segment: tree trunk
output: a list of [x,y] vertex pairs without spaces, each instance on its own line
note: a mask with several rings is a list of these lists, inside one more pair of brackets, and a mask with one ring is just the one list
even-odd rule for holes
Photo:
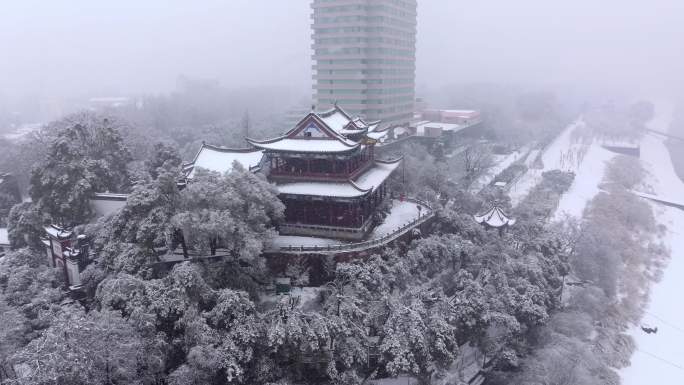
[[184,259],[188,259],[188,252],[186,242],[183,235],[181,233],[181,245],[183,253]]

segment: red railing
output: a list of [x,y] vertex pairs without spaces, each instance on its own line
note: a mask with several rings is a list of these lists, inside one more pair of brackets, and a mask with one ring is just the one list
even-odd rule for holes
[[324,181],[334,179],[343,180],[354,179],[367,170],[372,166],[373,161],[366,161],[354,170],[350,172],[329,173],[323,172],[298,172],[279,168],[275,168],[270,171],[270,176],[276,179],[294,179],[319,180]]

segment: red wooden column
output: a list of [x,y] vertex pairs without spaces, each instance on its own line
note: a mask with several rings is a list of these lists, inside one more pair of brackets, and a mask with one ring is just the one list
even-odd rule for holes
[[334,205],[332,202],[328,202],[328,206],[329,218],[328,222],[330,226],[335,226],[335,218],[334,213],[335,215],[334,209]]

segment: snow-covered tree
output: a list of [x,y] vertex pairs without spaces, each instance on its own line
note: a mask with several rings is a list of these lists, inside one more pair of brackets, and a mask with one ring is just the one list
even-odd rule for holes
[[12,358],[14,366],[20,368],[16,382],[20,384],[112,384],[116,383],[143,384],[138,365],[142,358],[142,343],[136,331],[119,316],[113,313],[93,311],[87,314],[82,310],[74,306],[64,308],[57,313],[50,326],[42,332],[40,336],[15,353]]
[[272,235],[272,224],[283,216],[284,205],[278,200],[275,188],[264,179],[243,168],[236,162],[232,171],[223,176],[204,170],[197,170],[193,178],[181,193],[177,212],[173,217],[172,221],[175,227],[181,230],[188,246],[200,252],[208,252],[214,255],[218,247],[226,248],[233,257],[251,259],[260,254],[264,244]]
[[158,169],[168,163],[169,164],[174,167],[181,167],[182,161],[180,154],[176,146],[162,142],[157,142],[153,148],[154,152],[151,159],[146,160],[145,165],[148,172],[153,179],[156,179],[159,175]]
[[37,250],[44,247],[40,239],[44,232],[45,219],[38,209],[36,205],[30,202],[26,202],[15,205],[10,211],[8,221],[8,237],[12,248],[15,249],[27,246],[31,247]]
[[93,193],[106,191],[121,192],[127,189],[130,183],[127,167],[131,157],[118,131],[109,119],[89,114],[81,114],[64,118],[62,127],[47,150],[47,156],[32,170],[30,193],[32,199],[42,211],[50,215],[55,222],[64,226],[72,226],[84,223],[92,215],[88,200]]
[[458,354],[458,342],[456,337],[457,331],[452,322],[451,307],[446,298],[431,293],[419,292],[411,292],[401,298],[394,298],[389,301],[389,314],[382,331],[383,336],[379,348],[386,371],[393,376],[404,374],[414,375],[425,385],[432,383],[433,376],[438,377],[451,364]]
[[164,167],[159,168],[160,172],[156,180],[144,181],[134,187],[124,207],[110,218],[103,219],[98,226],[89,227],[93,240],[93,249],[100,255],[103,266],[111,270],[137,273],[149,263],[156,260],[156,248],[163,247],[175,247],[174,242],[175,229],[172,224],[171,219],[178,205],[179,193],[177,182],[181,172],[168,162]]

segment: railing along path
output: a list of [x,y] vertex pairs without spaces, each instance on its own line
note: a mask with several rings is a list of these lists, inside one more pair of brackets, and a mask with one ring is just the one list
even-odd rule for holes
[[406,201],[412,202],[420,205],[424,208],[423,212],[420,212],[418,217],[413,220],[378,238],[360,242],[333,245],[295,246],[292,245],[275,248],[269,251],[276,251],[290,253],[314,252],[323,253],[346,251],[346,252],[361,251],[386,244],[395,240],[410,230],[424,223],[435,215],[434,211],[431,206],[424,201],[413,198],[406,198]]

